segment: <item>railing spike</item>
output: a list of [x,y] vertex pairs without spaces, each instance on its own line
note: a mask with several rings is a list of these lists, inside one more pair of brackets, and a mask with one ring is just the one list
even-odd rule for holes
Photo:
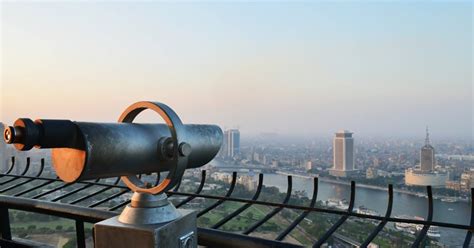
[[[224,200],[218,200],[213,204],[205,209],[201,211],[197,214],[197,217],[199,217],[205,214],[211,210],[215,208],[224,202]],[[234,171],[232,174],[232,179],[231,184],[228,190],[225,195],[225,197],[230,197],[235,187],[237,175],[237,172]]]
[[[284,231],[277,236],[276,240],[280,241],[284,239],[311,211],[306,210],[297,217]],[[313,208],[315,204],[317,199],[318,189],[318,178],[314,176],[313,181],[313,193],[309,207]]]
[[[220,227],[226,223],[230,220],[244,211],[253,204],[247,203],[236,210],[232,213],[228,215],[222,219],[210,228],[216,229]],[[251,199],[253,200],[257,200],[261,192],[261,191],[263,184],[263,179],[264,175],[261,173],[260,172],[259,177],[257,188],[255,193]]]
[[[247,235],[254,231],[260,226],[266,222],[275,215],[283,209],[285,207],[279,207],[274,209],[269,213],[262,219],[248,228],[242,233]],[[291,197],[292,189],[292,176],[288,174],[287,179],[287,190],[286,195],[282,203],[283,205],[287,204]]]
[[383,220],[379,224],[365,241],[361,244],[360,248],[367,247],[372,241],[384,227],[387,223],[391,215],[393,203],[393,185],[389,183],[388,189],[388,193],[389,195],[387,208],[386,213]]
[[[202,170],[201,175],[201,181],[199,186],[198,187],[198,188],[194,194],[197,195],[199,195],[201,192],[204,186],[206,179],[206,170]],[[189,196],[189,197],[182,201],[175,205],[177,206],[174,207],[178,208],[192,200],[197,196]],[[175,191],[174,193],[176,193]]]
[[352,212],[355,200],[355,195],[356,185],[354,181],[351,181],[351,192],[349,205],[346,213],[320,238],[316,241],[313,247],[321,247],[337,229],[344,223]]
[[429,228],[430,228],[431,223],[433,216],[433,203],[432,188],[431,186],[427,186],[428,202],[428,210],[427,223],[425,224],[424,225],[422,229],[416,238],[414,243],[413,243],[411,247],[414,248],[415,248],[419,247],[424,238],[425,238]]

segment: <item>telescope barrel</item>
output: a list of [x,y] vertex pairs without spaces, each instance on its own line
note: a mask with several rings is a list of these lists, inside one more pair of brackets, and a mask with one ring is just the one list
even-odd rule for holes
[[[14,144],[18,150],[28,150],[33,147],[42,148],[52,148],[52,162],[58,176],[66,182],[72,182],[83,180],[157,172],[168,171],[173,164],[172,159],[174,146],[171,137],[169,126],[165,124],[75,122],[67,120],[42,120],[18,119],[13,126],[7,127],[4,132],[4,138],[7,143]],[[218,152],[222,143],[223,134],[221,129],[215,125],[208,125],[186,124],[184,128],[184,135],[180,136],[179,153],[183,156],[187,156],[188,160],[187,168],[195,168],[207,164]]]

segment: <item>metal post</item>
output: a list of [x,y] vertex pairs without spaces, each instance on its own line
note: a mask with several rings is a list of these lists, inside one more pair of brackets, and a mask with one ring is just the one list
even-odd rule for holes
[[84,222],[82,221],[77,220],[75,221],[76,231],[76,237],[77,247],[81,248],[85,248],[85,239],[84,226]]
[[0,207],[0,232],[1,238],[6,240],[10,240],[12,239],[11,235],[10,222],[9,217],[9,213],[8,208],[2,207]]

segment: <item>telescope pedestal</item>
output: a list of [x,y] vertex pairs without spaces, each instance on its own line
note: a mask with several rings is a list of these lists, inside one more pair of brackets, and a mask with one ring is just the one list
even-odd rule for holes
[[165,195],[154,195],[136,192],[132,197],[131,204],[126,207],[120,215],[94,224],[95,243],[95,247],[100,248],[112,247],[116,248],[127,247],[135,247],[154,248],[161,247],[192,248],[197,247],[197,235],[196,212],[191,210],[178,210],[167,200]]

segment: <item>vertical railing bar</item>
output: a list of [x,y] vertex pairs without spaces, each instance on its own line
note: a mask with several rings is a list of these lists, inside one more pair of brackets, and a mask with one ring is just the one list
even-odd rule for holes
[[419,247],[422,241],[425,237],[429,228],[430,228],[431,223],[433,215],[433,203],[432,188],[431,186],[427,186],[428,202],[428,212],[427,221],[426,219],[427,224],[425,224],[420,232],[417,237],[415,241],[412,245],[411,247],[414,248]]
[[474,229],[474,188],[471,188],[471,218],[470,222],[471,230],[467,231],[465,240],[464,241],[463,248],[467,248],[471,245],[470,244],[472,237],[472,233]]
[[84,226],[84,222],[79,220],[75,220],[76,232],[76,237],[77,247],[80,248],[85,248],[85,235]]
[[181,185],[182,181],[181,179],[176,186],[172,189],[172,192],[177,192],[179,189]]
[[[226,200],[218,200],[213,204],[205,209],[201,211],[197,214],[197,217],[199,217],[205,214],[211,210],[215,208],[224,202]],[[237,172],[234,171],[232,174],[232,179],[231,184],[228,190],[225,195],[225,197],[229,197],[232,193],[235,187],[237,175]]]
[[0,182],[0,185],[3,185],[10,182],[17,180],[21,178],[21,176],[23,176],[28,172],[30,165],[30,157],[27,157],[27,162],[25,168],[20,175],[14,176],[14,178],[12,178],[3,182]]
[[[236,210],[232,213],[226,216],[210,228],[216,229],[220,227],[236,216],[238,215],[252,205],[251,203],[246,203],[246,204],[242,206]],[[260,173],[257,187],[256,191],[252,198],[252,200],[257,200],[261,192],[261,191],[263,184],[263,175],[264,174]]]
[[388,192],[389,196],[387,208],[386,213],[382,222],[381,221],[378,225],[365,241],[363,243],[360,247],[367,247],[378,234],[384,227],[387,223],[388,222],[388,218],[390,218],[393,204],[393,185],[391,184],[389,184],[388,188]]
[[[284,231],[279,234],[275,240],[281,241],[310,213],[310,211],[305,211],[299,215]],[[318,189],[318,178],[314,176],[313,181],[313,192],[310,204],[309,205],[310,208],[313,208],[315,204],[317,199]]]
[[[283,209],[283,207],[278,207],[274,209],[269,213],[262,219],[259,221],[255,223],[242,233],[246,235],[247,235],[254,231],[255,230]],[[286,195],[282,203],[282,204],[286,205],[290,199],[291,198],[292,188],[292,176],[288,174],[287,179],[287,190]]]
[[[201,176],[201,180],[200,185],[199,185],[197,190],[196,190],[195,194],[198,195],[200,194],[204,186],[206,179],[206,170],[202,170]],[[189,197],[185,199],[176,205],[175,207],[178,208],[187,203],[195,198],[195,196],[189,196]]]
[[10,225],[9,212],[7,207],[1,206],[0,209],[0,234],[2,239],[10,240],[12,239]]
[[159,184],[161,176],[160,172],[156,172],[157,175],[156,178],[154,186],[160,185]]
[[[31,178],[29,179],[17,184],[11,185],[8,187],[1,190],[0,189],[0,193],[4,193],[8,191],[19,187],[20,186],[30,182],[34,180],[35,180],[35,178]],[[42,173],[44,169],[44,158],[42,158],[41,161],[40,169],[35,176],[35,177],[39,177]]]
[[114,183],[112,184],[114,185],[118,185],[119,181],[120,183],[121,177],[116,177],[116,179]]
[[351,193],[349,206],[346,214],[339,219],[321,238],[317,240],[313,247],[321,247],[338,228],[346,221],[353,209],[355,198],[355,185],[356,185],[354,181],[351,181]]

